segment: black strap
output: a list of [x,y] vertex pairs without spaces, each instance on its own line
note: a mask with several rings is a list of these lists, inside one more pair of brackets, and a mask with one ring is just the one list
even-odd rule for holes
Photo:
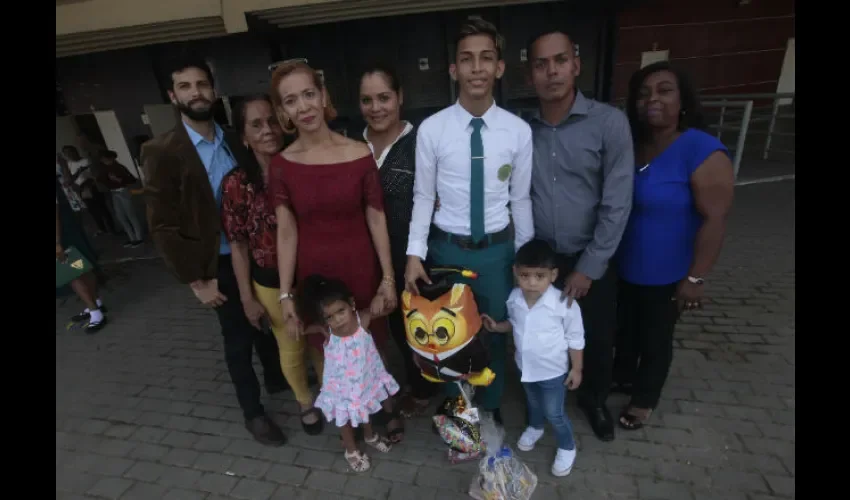
[[251,266],[251,277],[256,283],[264,287],[276,289],[280,288],[279,273],[277,268],[268,268],[259,266],[252,257],[250,260]]

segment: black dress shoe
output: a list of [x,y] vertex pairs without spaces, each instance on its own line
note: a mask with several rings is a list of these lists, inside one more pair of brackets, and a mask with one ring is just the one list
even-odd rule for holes
[[606,406],[590,405],[583,405],[581,408],[587,417],[593,431],[597,438],[607,442],[615,439],[613,420],[611,414]]
[[246,421],[245,426],[247,430],[251,433],[255,440],[267,446],[281,446],[285,444],[287,440],[281,429],[266,415],[263,415]]
[[101,321],[94,323],[90,322],[85,328],[87,334],[93,334],[101,329],[106,325],[108,321],[106,316],[104,315]]

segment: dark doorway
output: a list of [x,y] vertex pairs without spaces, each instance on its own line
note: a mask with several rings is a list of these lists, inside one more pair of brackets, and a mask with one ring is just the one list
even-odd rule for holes
[[93,149],[89,154],[94,154],[97,150],[106,149],[105,139],[102,134],[98,123],[94,114],[73,115],[80,133],[85,139],[88,146]]

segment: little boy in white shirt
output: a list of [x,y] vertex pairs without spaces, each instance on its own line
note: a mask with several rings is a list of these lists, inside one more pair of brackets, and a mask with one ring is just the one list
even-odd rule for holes
[[482,315],[484,326],[488,331],[505,333],[512,332],[516,349],[515,359],[521,374],[521,381],[526,394],[529,426],[521,435],[517,447],[523,451],[530,451],[544,434],[544,418],[553,426],[559,447],[551,470],[554,476],[565,476],[570,473],[576,457],[576,449],[571,424],[564,409],[566,389],[575,390],[581,385],[583,367],[584,331],[579,305],[575,301],[569,306],[561,297],[561,292],[553,286],[558,274],[556,254],[544,240],[532,240],[521,247],[517,253],[513,269],[518,285],[511,293],[507,301],[508,320],[498,323],[486,315]]

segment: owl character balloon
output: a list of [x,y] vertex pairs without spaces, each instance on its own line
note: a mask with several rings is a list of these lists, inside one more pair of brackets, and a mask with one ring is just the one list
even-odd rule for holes
[[473,279],[478,276],[470,270],[458,268],[435,267],[430,270],[431,285],[420,281],[417,285],[420,294],[415,296],[405,290],[401,295],[401,306],[405,324],[407,341],[414,353],[414,357],[425,379],[435,383],[455,382],[461,379],[474,386],[489,386],[496,376],[488,367],[490,361],[488,353],[478,335],[482,328],[482,322],[474,296],[469,285],[453,282],[452,277],[458,275]]

